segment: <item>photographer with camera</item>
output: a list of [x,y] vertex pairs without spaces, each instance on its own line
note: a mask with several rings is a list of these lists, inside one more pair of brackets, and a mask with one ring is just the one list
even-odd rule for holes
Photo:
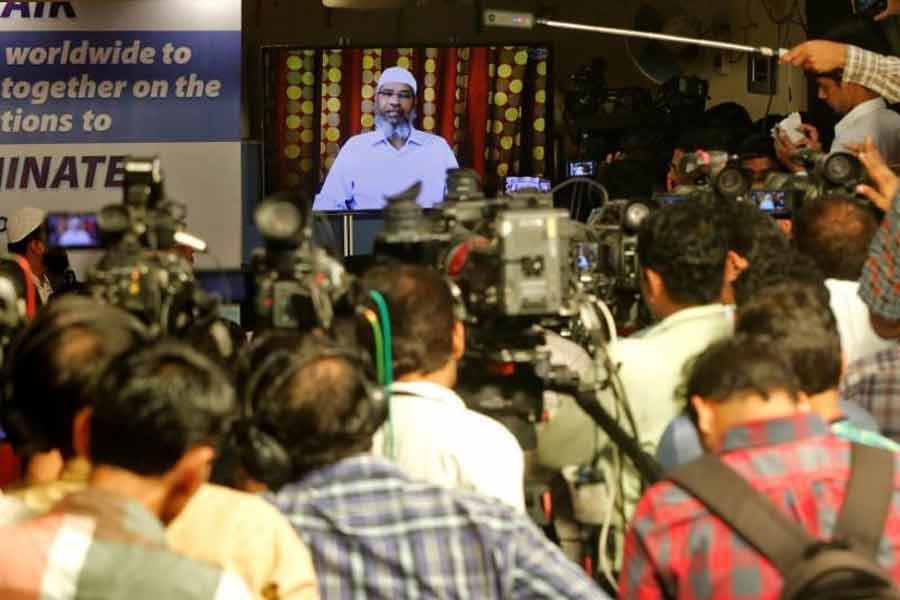
[[[885,100],[877,90],[848,78],[838,68],[823,72],[812,69],[818,88],[818,97],[829,105],[833,111],[842,117],[835,127],[835,136],[829,152],[850,150],[850,144],[862,143],[866,137],[871,136],[882,155],[891,163],[900,161],[900,115],[888,108]],[[822,39],[834,43],[857,47],[879,54],[889,54],[889,48],[883,33],[872,23],[860,17],[846,22],[827,33]],[[804,171],[803,166],[796,162],[794,156],[798,149],[805,148],[820,150],[819,133],[812,125],[803,124],[805,139],[794,143],[786,132],[779,131],[776,141],[776,148],[779,158],[786,169],[793,172]]]
[[281,486],[266,497],[286,514],[312,551],[322,597],[388,599],[407,597],[461,598],[601,599],[606,597],[524,514],[493,499],[411,479],[396,463],[372,454],[375,433],[385,425],[389,413],[386,392],[369,377],[369,359],[346,342],[339,343],[320,334],[293,335],[293,341],[265,355],[253,354],[248,366],[251,373],[243,400],[248,409],[243,430],[268,473],[279,476]]
[[[366,289],[378,291],[385,300],[390,320],[394,382],[390,389],[390,417],[374,442],[375,453],[395,461],[414,478],[452,488],[477,492],[498,499],[524,512],[523,453],[515,437],[502,425],[489,417],[468,409],[453,389],[457,381],[457,369],[465,351],[465,328],[455,308],[457,301],[449,288],[449,282],[434,269],[409,265],[378,266],[368,272],[362,282]],[[375,342],[369,322],[360,322],[358,333],[365,347],[374,348]]]
[[31,270],[33,282],[38,293],[42,304],[46,303],[53,292],[50,282],[47,276],[44,260],[49,248],[48,243],[48,233],[46,223],[46,212],[37,208],[26,206],[9,216],[6,226],[8,251],[24,258],[28,263]]

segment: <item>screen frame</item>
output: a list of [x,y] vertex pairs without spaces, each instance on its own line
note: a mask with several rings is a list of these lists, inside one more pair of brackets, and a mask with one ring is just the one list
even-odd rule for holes
[[[555,67],[556,53],[555,45],[551,40],[528,42],[509,40],[501,40],[484,43],[453,43],[445,41],[406,43],[379,41],[343,45],[339,44],[324,44],[306,45],[293,43],[267,44],[259,47],[259,63],[261,78],[258,94],[258,106],[262,106],[259,117],[261,152],[260,162],[262,185],[262,194],[257,203],[280,191],[270,182],[268,158],[270,145],[273,136],[271,120],[266,109],[272,101],[269,75],[273,66],[270,58],[276,51],[291,50],[307,50],[322,51],[339,49],[344,50],[375,48],[466,48],[516,46],[526,46],[530,48],[546,48],[549,54],[547,62],[547,114],[545,118],[547,139],[545,158],[549,173],[544,176],[552,182],[556,179],[555,132],[556,71]],[[356,211],[317,211],[317,215],[375,215],[383,213],[383,209]],[[318,180],[321,156],[317,152],[313,159],[313,169],[317,176],[316,187],[320,188],[323,182]],[[322,114],[321,94],[316,94],[314,100],[315,106],[312,114]],[[313,143],[316,148],[321,142],[321,127],[316,127]],[[318,78],[314,84],[317,90],[321,83]],[[461,164],[460,168],[470,168]]]

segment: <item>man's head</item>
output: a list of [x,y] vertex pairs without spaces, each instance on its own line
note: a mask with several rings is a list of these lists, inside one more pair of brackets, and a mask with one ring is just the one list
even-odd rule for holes
[[728,250],[722,298],[723,303],[731,304],[735,302],[734,284],[744,271],[754,262],[764,260],[767,255],[787,253],[789,249],[788,242],[774,220],[749,203],[730,203],[716,202],[709,208],[725,238]]
[[787,280],[809,283],[819,288],[824,285],[824,278],[814,261],[809,257],[787,245],[775,251],[765,251],[752,260],[734,282],[733,287],[735,302],[739,307],[763,288],[769,285]]
[[[247,439],[270,448],[273,443],[279,448],[268,452],[269,456],[285,454],[289,480],[297,481],[314,471],[342,460],[371,450],[373,436],[387,419],[387,408],[384,396],[371,380],[364,357],[323,335],[311,334],[286,338],[283,334],[267,346],[274,349],[268,352],[251,352],[242,400],[251,414],[242,425]],[[266,479],[261,473],[250,472],[256,479]]]
[[741,167],[751,179],[753,189],[765,189],[766,179],[769,174],[779,170],[779,164],[775,150],[773,138],[769,135],[763,134],[755,134],[745,139],[738,148],[738,153]]
[[824,284],[785,279],[769,283],[758,290],[738,307],[736,315],[736,332],[752,335],[770,337],[780,349],[797,377],[801,391],[811,396],[838,389],[842,372],[842,356],[840,338],[835,317],[830,307],[828,291]]
[[43,258],[48,249],[46,220],[46,212],[40,209],[32,207],[23,207],[11,215],[7,221],[7,243],[9,252],[17,254],[25,258],[28,262],[33,272],[39,276],[43,274]]
[[712,344],[693,361],[689,367],[685,390],[690,401],[689,410],[706,448],[713,452],[721,450],[727,432],[734,427],[751,422],[786,417],[808,408],[797,379],[789,365],[789,361],[779,351],[777,342],[770,338],[739,334]]
[[797,250],[813,259],[827,278],[854,281],[859,279],[869,254],[869,246],[879,227],[879,223],[874,211],[857,200],[843,196],[830,195],[813,202],[806,203],[794,216],[792,239]]
[[89,458],[97,471],[103,468],[127,472],[129,476],[148,481],[161,498],[154,505],[163,522],[169,522],[177,516],[198,487],[207,480],[217,445],[236,415],[235,393],[225,374],[208,359],[184,344],[172,341],[163,341],[136,348],[111,363],[99,379],[94,405],[83,410],[77,417],[74,436],[76,449]]
[[384,70],[378,81],[376,92],[375,112],[377,129],[383,132],[388,139],[396,137],[406,139],[409,135],[415,116],[415,105],[417,90],[417,82],[409,71],[401,67],[391,67]]
[[[455,386],[457,365],[465,350],[465,334],[463,324],[456,318],[455,301],[448,283],[436,270],[414,265],[378,266],[369,271],[364,278],[365,288],[380,292],[386,301],[391,321],[392,345],[394,375],[396,379],[431,379],[448,387]],[[372,333],[367,323],[358,328],[359,337],[370,350],[373,346]]]
[[[818,98],[826,103],[839,115],[844,115],[863,102],[879,97],[877,93],[856,83],[844,82],[842,70],[814,75],[818,89]],[[844,19],[840,25],[828,31],[821,39],[854,46],[883,55],[893,54],[884,33],[875,22],[861,17]]]
[[721,229],[704,209],[702,203],[689,202],[663,208],[651,214],[643,223],[639,232],[637,251],[642,270],[642,291],[646,304],[657,318],[664,318],[683,308],[719,302],[722,294],[727,251],[726,239]]
[[7,382],[3,400],[3,427],[17,446],[27,453],[57,449],[66,457],[73,456],[72,433],[73,422],[77,413],[96,399],[95,380],[108,362],[146,339],[144,329],[133,316],[117,308],[81,296],[66,296],[45,306],[16,342],[10,353],[10,361],[5,367]]

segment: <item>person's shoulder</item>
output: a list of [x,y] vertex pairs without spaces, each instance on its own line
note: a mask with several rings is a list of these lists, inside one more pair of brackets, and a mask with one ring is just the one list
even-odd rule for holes
[[444,137],[420,130],[416,129],[414,134],[417,142],[425,146],[445,147],[449,149],[449,145]]
[[644,538],[669,531],[677,526],[689,524],[702,519],[709,518],[711,514],[700,501],[676,484],[667,480],[663,480],[650,487],[641,497],[636,507],[631,523],[631,527]]
[[376,131],[369,131],[353,135],[344,142],[342,149],[365,147],[374,145],[380,138],[381,134]]

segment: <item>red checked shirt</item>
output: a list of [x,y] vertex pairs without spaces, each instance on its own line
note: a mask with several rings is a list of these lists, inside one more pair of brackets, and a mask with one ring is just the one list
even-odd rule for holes
[[[700,599],[727,598],[746,600],[778,599],[782,586],[781,577],[772,565],[698,501],[671,482],[663,481],[650,488],[639,503],[627,536],[624,562],[620,577],[620,598],[648,600],[656,598]],[[752,423],[728,431],[720,458],[744,477],[789,516],[802,524],[812,536],[828,539],[842,504],[849,474],[850,444],[830,434],[828,427],[819,417],[805,412],[790,418]],[[887,521],[878,560],[896,579],[900,580],[900,464],[899,460],[895,468],[895,495]]]

